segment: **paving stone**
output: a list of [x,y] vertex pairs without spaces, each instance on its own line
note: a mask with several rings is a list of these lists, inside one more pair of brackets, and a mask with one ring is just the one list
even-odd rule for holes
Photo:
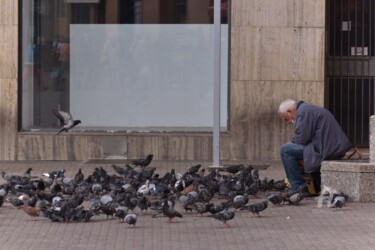
[[[88,222],[55,223],[43,218],[32,219],[21,209],[16,209],[6,202],[0,209],[0,235],[1,249],[11,250],[36,249],[40,250],[85,249],[154,249],[177,249],[181,250],[200,249],[263,249],[374,249],[375,241],[373,234],[375,230],[375,203],[347,203],[342,209],[334,210],[329,208],[324,204],[320,207],[316,199],[312,197],[302,201],[301,206],[269,206],[259,217],[253,216],[247,211],[237,211],[234,220],[228,221],[229,227],[223,226],[221,222],[209,217],[187,213],[177,204],[176,208],[183,214],[184,218],[175,218],[172,223],[168,223],[166,218],[152,218],[152,213],[139,215],[136,227],[131,227],[124,223],[119,223],[117,219],[108,219],[104,216],[95,216]],[[47,171],[65,168],[67,176],[73,176],[80,167],[86,176],[98,165],[79,162],[0,162],[0,170],[15,173],[22,173],[29,167],[33,168],[32,174],[38,176]],[[283,168],[279,163],[259,172],[261,177],[278,178],[284,178]],[[164,172],[174,164],[164,163],[157,167],[157,171]],[[250,204],[263,200],[265,196],[261,194],[256,198],[250,198]],[[186,162],[178,167],[179,171],[187,170],[191,163]],[[107,171],[112,172],[110,165],[102,165]]]

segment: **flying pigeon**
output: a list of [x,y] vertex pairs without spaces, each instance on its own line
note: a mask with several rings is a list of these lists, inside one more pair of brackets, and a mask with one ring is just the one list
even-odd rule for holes
[[72,115],[68,112],[67,112],[60,110],[52,110],[53,112],[63,125],[62,129],[56,134],[58,135],[63,131],[67,132],[77,125],[81,123],[81,120],[73,120],[73,119]]

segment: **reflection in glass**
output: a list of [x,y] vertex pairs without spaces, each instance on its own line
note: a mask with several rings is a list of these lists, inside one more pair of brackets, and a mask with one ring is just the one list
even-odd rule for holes
[[[139,131],[158,130],[169,131],[173,130],[200,131],[211,130],[212,123],[213,49],[213,0],[165,0],[161,1],[149,0],[23,0],[22,5],[22,126],[23,130],[46,130],[55,128],[60,125],[50,110],[55,109],[69,111],[84,123],[77,129],[88,130],[135,130]],[[222,26],[222,119],[221,126],[226,128],[227,111],[228,25],[228,1],[222,1],[221,10]]]

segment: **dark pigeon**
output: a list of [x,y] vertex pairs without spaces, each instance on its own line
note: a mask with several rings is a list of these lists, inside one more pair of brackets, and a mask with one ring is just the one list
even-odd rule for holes
[[31,172],[33,169],[32,168],[28,168],[23,175],[23,177],[31,178],[32,176],[31,177]]
[[267,196],[267,200],[271,202],[274,205],[280,205],[284,203],[286,196],[281,193],[276,194],[272,193],[267,193],[266,196]]
[[237,164],[239,165],[232,165],[225,167],[225,171],[231,174],[235,174],[239,172],[240,170],[245,168],[246,167],[242,164]]
[[125,216],[126,216],[128,212],[128,208],[124,206],[121,206],[116,208],[115,217],[119,218],[120,223],[121,221],[124,222],[125,220]]
[[140,158],[132,161],[132,163],[136,166],[141,166],[142,170],[150,164],[153,158],[153,154],[150,154],[145,157],[147,158]]
[[150,202],[145,195],[141,195],[139,199],[138,200],[138,206],[140,209],[142,214],[145,209],[146,213],[147,213],[148,208],[149,208],[151,203]]
[[173,218],[176,217],[178,217],[183,218],[182,214],[177,211],[172,207],[170,207],[167,201],[168,200],[166,200],[163,205],[163,210],[162,210],[164,215],[169,218],[169,223],[171,223]]
[[196,164],[198,165],[195,165],[189,168],[187,172],[185,173],[188,174],[193,175],[197,173],[201,167],[202,165],[200,164]]
[[75,181],[75,183],[79,183],[84,180],[84,176],[80,167],[78,171],[76,174],[74,179]]

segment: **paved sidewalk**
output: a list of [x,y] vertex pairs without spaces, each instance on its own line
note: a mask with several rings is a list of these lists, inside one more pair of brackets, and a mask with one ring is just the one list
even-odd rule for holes
[[[178,249],[320,249],[375,249],[375,204],[353,203],[347,203],[343,209],[336,211],[325,206],[319,207],[315,198],[309,198],[302,201],[301,206],[294,206],[286,205],[278,207],[269,207],[258,217],[254,217],[247,211],[237,211],[234,219],[227,223],[232,227],[226,227],[215,219],[186,212],[177,205],[176,209],[183,214],[184,218],[175,218],[172,223],[168,223],[166,218],[151,218],[151,212],[139,216],[135,229],[123,223],[119,223],[117,219],[106,219],[106,216],[93,216],[89,222],[56,223],[44,218],[31,219],[22,209],[17,209],[6,202],[0,209],[0,249],[8,250],[39,249],[37,250],[82,249]],[[33,168],[32,175],[39,176],[44,172],[64,168],[67,176],[73,177],[80,167],[86,176],[98,165],[79,162],[0,162],[0,171],[16,173],[22,173],[29,167]],[[283,170],[280,165],[276,164],[260,172],[261,178],[265,177],[279,179],[284,177]],[[162,173],[175,164],[173,163],[155,165],[158,173]],[[180,162],[176,172],[186,170],[192,164]],[[265,198],[261,196],[256,199],[252,198],[249,203],[254,203]],[[109,172],[113,171],[110,165],[102,165]],[[4,182],[1,178],[0,183]]]

